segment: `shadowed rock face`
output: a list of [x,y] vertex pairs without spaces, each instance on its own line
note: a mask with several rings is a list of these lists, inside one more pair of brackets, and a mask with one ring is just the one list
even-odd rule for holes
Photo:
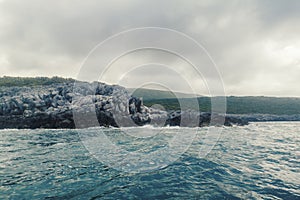
[[[149,124],[156,126],[208,126],[212,117],[210,113],[200,113],[193,111],[175,111],[169,113],[165,111],[153,108],[149,108],[143,105],[142,99],[130,96],[128,92],[125,88],[115,85],[111,86],[106,84],[97,82],[89,83],[79,81],[74,84],[67,83],[65,84],[55,84],[47,86],[40,86],[32,88],[28,87],[0,87],[0,128],[69,128],[84,128],[96,126],[112,126],[116,127],[131,126],[139,126]],[[223,117],[219,115],[212,116],[220,118],[219,123],[213,125],[223,125],[224,121],[227,126],[234,124],[241,125],[247,124],[247,121],[240,118],[232,117]]]

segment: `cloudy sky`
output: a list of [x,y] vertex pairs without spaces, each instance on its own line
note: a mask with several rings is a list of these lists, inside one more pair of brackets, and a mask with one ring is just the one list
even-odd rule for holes
[[[155,85],[167,89],[182,91],[190,88],[198,93],[207,94],[212,91],[219,93],[221,81],[225,95],[300,96],[300,0],[265,0],[239,1],[231,0],[159,1],[123,0],[117,1],[75,0],[71,1],[35,0],[0,0],[0,76],[60,76],[87,79],[97,77],[106,82],[122,84],[129,87]],[[142,27],[157,27],[166,28],[160,32],[150,31],[135,33],[114,40],[120,43],[107,43],[104,47],[87,58],[92,49],[101,42],[111,36],[127,30]],[[171,29],[187,35],[203,46],[202,52],[195,49],[192,44],[176,35],[167,35],[165,29]],[[140,40],[146,40],[148,46],[151,41],[154,47],[167,46],[166,51],[154,49],[144,49],[129,52],[130,48],[138,47]],[[192,59],[190,61],[198,67],[198,74],[193,69],[179,54]],[[104,68],[102,60],[109,57],[113,61],[103,75]],[[178,55],[170,53],[176,50],[180,51]],[[209,64],[209,58],[207,52],[213,61]],[[119,50],[128,50],[127,54]]]

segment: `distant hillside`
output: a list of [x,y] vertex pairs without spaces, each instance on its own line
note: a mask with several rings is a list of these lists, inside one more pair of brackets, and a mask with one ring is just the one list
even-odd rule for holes
[[[300,114],[300,98],[279,98],[273,97],[251,96],[239,97],[231,96],[227,98],[227,113],[234,114],[266,114],[283,115],[287,115]],[[147,89],[137,89],[133,94],[134,96],[139,97],[143,97],[144,103],[147,106],[151,106],[155,104],[159,104],[163,106],[166,110],[176,110],[180,109],[179,100],[180,98],[180,101],[184,107],[184,109],[197,109],[204,112],[210,112],[211,106],[211,98],[207,97],[201,96],[197,98],[199,107],[199,109],[195,103],[195,100],[191,94],[180,93],[176,93],[177,98],[174,93],[168,91],[164,91]],[[134,89],[129,89],[132,91]]]
[[144,100],[163,99],[186,98],[192,98],[196,96],[192,94],[183,93],[179,92],[175,92],[159,90],[150,89],[140,88],[136,89],[132,88],[127,88],[128,91],[133,92],[132,96],[143,97]]
[[[255,96],[247,97],[236,97],[230,96],[232,97],[227,97],[227,113],[234,114],[266,114],[283,115],[287,115],[300,114],[300,98],[286,98],[264,97],[253,97]],[[180,109],[180,107],[178,99],[145,99],[144,102],[145,106],[150,106],[154,104],[159,104],[163,106],[167,110],[175,110]],[[208,97],[198,97],[199,110],[206,112],[210,112],[211,104],[211,99]],[[192,99],[188,98],[180,99],[185,108],[193,109],[197,109],[196,105],[192,103]]]

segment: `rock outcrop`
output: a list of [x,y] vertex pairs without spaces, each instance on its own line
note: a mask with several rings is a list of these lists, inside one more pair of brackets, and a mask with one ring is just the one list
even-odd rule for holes
[[168,112],[155,108],[149,108],[143,105],[142,99],[136,97],[132,97],[125,88],[115,85],[108,85],[103,83],[97,82],[90,83],[77,81],[76,83],[54,84],[46,86],[26,87],[0,87],[0,129],[9,128],[31,128],[85,128],[93,126],[112,126],[116,127],[131,126],[139,126],[149,124],[156,126],[194,126],[223,125],[229,126],[234,124],[239,125],[246,125],[248,122],[240,117],[228,116],[223,116],[216,114],[204,113],[200,113],[193,111],[176,111]]

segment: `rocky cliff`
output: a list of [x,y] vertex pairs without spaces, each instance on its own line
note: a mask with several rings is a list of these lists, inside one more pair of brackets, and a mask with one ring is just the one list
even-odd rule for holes
[[85,128],[93,126],[112,126],[116,127],[131,126],[139,126],[149,124],[156,126],[205,126],[210,125],[211,120],[215,122],[211,125],[222,125],[224,124],[229,126],[233,124],[244,125],[248,123],[247,120],[232,116],[224,117],[220,115],[207,113],[198,113],[194,111],[176,111],[168,112],[161,110],[144,106],[142,100],[136,97],[132,97],[125,88],[115,85],[109,85],[98,82],[89,83],[80,81],[73,83],[62,83],[49,85],[29,87],[0,87],[0,128],[60,128]]

